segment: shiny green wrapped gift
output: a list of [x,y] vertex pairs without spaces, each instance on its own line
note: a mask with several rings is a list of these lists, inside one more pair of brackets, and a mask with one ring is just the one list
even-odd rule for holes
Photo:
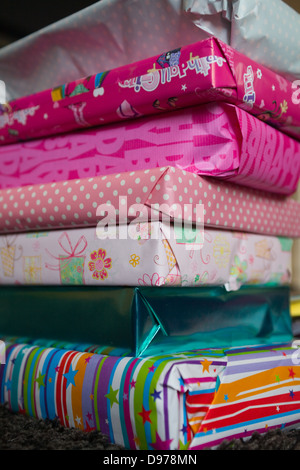
[[188,350],[203,348],[218,348],[288,341],[292,339],[292,326],[289,299],[289,287],[244,286],[238,290],[229,292],[223,287],[124,287],[54,286],[0,286],[0,335],[44,339],[109,346],[113,348],[120,348],[135,356],[165,353],[177,353]]

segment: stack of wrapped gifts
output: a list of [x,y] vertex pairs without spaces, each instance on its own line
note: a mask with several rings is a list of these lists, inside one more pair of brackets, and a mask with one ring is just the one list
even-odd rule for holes
[[251,436],[254,431],[294,427],[300,423],[299,390],[300,368],[293,335],[290,305],[293,241],[300,237],[300,203],[293,198],[300,175],[300,111],[296,81],[255,60],[213,36],[130,63],[11,100],[1,105],[0,124],[0,337],[2,341],[2,363],[0,367],[0,403],[7,403],[11,409],[44,419],[58,418],[64,426],[104,432],[111,441],[130,449],[171,450],[213,448],[225,439]]

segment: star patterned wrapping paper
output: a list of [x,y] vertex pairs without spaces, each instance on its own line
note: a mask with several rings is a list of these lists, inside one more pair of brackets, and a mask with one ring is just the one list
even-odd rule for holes
[[292,342],[240,348],[198,350],[172,355],[165,354],[140,358],[108,355],[92,352],[88,346],[76,349],[65,349],[56,347],[55,343],[45,346],[42,342],[28,343],[6,340],[6,363],[0,365],[0,403],[7,403],[10,409],[41,419],[58,419],[65,427],[76,428],[87,431],[98,430],[108,436],[110,442],[122,445],[127,449],[166,450],[196,450],[215,447],[225,439],[250,437],[254,432],[264,433],[271,429],[286,429],[298,427],[300,418],[299,403],[300,389],[299,350]]

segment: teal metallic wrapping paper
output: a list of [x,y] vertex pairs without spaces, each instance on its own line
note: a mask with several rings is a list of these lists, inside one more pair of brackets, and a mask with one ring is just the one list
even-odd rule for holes
[[289,298],[289,287],[242,286],[238,291],[229,292],[223,287],[204,287],[199,288],[171,287],[112,287],[12,286],[0,286],[0,335],[53,340],[100,345],[123,349],[133,356],[152,355],[163,353],[179,353],[190,349],[228,347],[288,341],[292,340],[292,325]]

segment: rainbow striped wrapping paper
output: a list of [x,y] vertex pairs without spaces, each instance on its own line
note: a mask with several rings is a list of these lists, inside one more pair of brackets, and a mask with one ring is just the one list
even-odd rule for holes
[[250,436],[255,430],[262,433],[271,428],[297,427],[300,422],[300,378],[299,351],[294,342],[225,350],[201,350],[172,355],[135,358],[126,356],[105,354],[86,346],[68,349],[71,345],[48,345],[42,342],[29,343],[15,340],[6,342],[6,363],[0,366],[0,397],[2,403],[7,402],[11,409],[40,418],[58,418],[64,426],[80,428],[87,431],[96,429],[109,436],[110,441],[129,449],[164,450],[193,450],[216,447],[225,439]]

